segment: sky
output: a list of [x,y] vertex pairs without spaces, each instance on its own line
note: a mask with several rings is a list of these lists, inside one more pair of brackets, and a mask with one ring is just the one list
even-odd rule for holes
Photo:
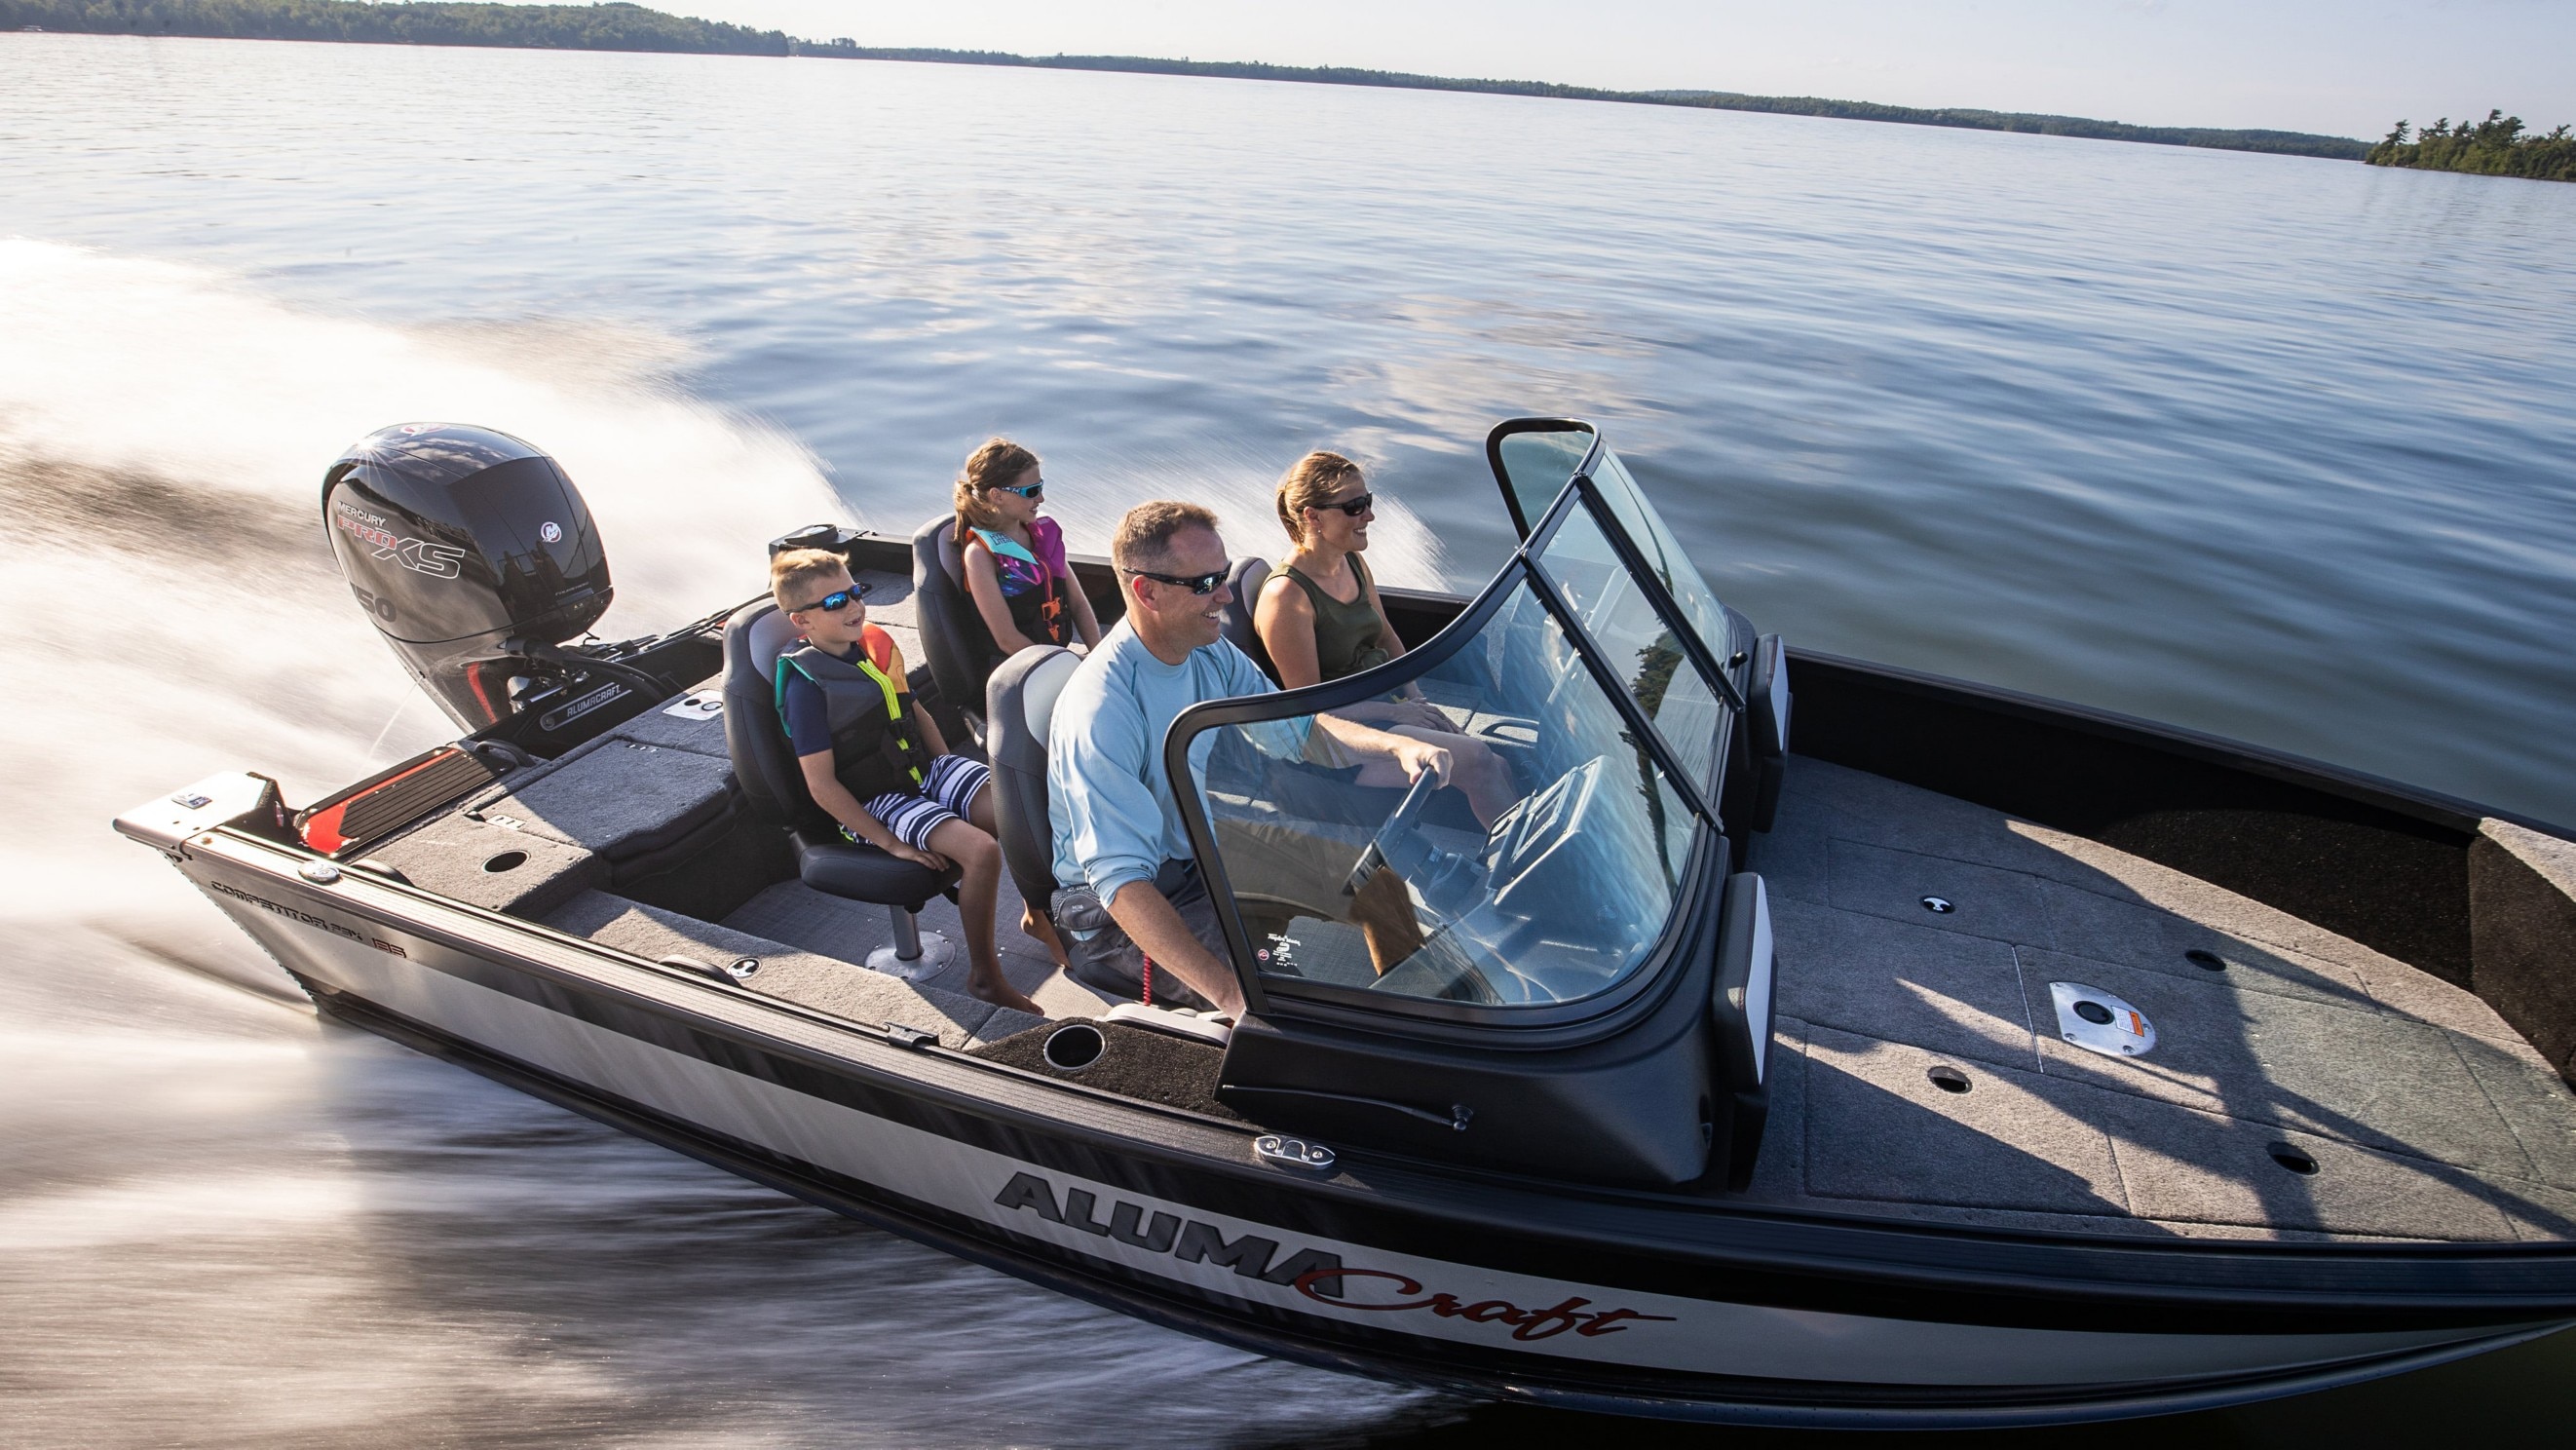
[[644,0],[658,8],[818,38],[851,37],[866,45],[1141,55],[1359,67],[1639,89],[1687,88],[2078,115],[2141,124],[2271,128],[2377,138],[2398,118],[2422,123],[2500,108],[2544,129],[2576,116],[2576,0],[1810,0],[1020,0]]

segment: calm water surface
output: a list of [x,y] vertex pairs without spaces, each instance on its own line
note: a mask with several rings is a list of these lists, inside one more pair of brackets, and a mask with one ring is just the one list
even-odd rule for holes
[[[0,597],[18,624],[0,659],[31,696],[0,713],[0,905],[10,919],[0,1022],[14,1086],[0,1124],[0,1427],[12,1443],[990,1445],[1522,1443],[1605,1432],[1259,1361],[1108,1316],[820,1214],[364,1036],[319,1025],[284,980],[163,867],[102,831],[114,810],[217,768],[269,768],[301,799],[438,738],[439,722],[344,600],[312,521],[321,467],[352,437],[400,418],[464,418],[521,433],[561,456],[602,516],[621,584],[612,629],[648,630],[758,588],[760,540],[827,513],[902,530],[941,506],[958,459],[993,431],[1036,446],[1076,545],[1097,547],[1125,501],[1175,491],[1217,502],[1240,548],[1276,551],[1266,485],[1310,445],[1353,452],[1397,500],[1374,556],[1391,580],[1469,586],[1508,546],[1479,441],[1500,416],[1570,412],[1606,426],[1732,603],[1798,642],[2200,726],[2561,822],[2576,819],[2576,188],[2105,143],[1502,98],[862,63],[8,36],[0,40]],[[2378,1387],[2086,1437],[2233,1442],[2520,1433],[2576,1414],[2576,1349],[2554,1342]]]

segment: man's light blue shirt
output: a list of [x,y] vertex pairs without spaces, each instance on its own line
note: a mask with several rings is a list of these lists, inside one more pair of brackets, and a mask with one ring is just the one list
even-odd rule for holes
[[[1192,860],[1192,851],[1163,762],[1163,747],[1170,725],[1183,710],[1202,701],[1274,693],[1275,684],[1237,647],[1224,639],[1195,650],[1177,666],[1158,660],[1122,618],[1078,667],[1055,702],[1050,722],[1048,778],[1055,875],[1060,886],[1088,884],[1105,905],[1130,881],[1152,881],[1165,860]],[[1267,754],[1295,757],[1302,752],[1308,716],[1255,729],[1255,744]],[[1202,774],[1219,732],[1210,730],[1192,743],[1191,767]]]

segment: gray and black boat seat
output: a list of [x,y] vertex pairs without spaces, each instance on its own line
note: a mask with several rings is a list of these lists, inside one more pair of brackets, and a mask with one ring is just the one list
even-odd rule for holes
[[738,796],[720,725],[684,704],[653,709],[552,761],[512,771],[448,813],[370,849],[366,864],[392,868],[414,884],[479,907],[522,916],[537,916],[586,889],[628,887],[698,855],[734,826]]
[[943,513],[923,522],[912,537],[914,620],[926,661],[941,696],[962,714],[978,746],[989,748],[984,711],[987,679],[1001,658],[988,633],[981,625],[965,583],[962,553],[955,537],[955,514]]
[[814,890],[836,897],[887,906],[893,917],[897,958],[911,962],[921,955],[915,914],[933,897],[953,892],[958,871],[936,872],[868,845],[848,841],[808,793],[776,710],[773,679],[778,657],[797,642],[795,631],[772,600],[747,605],[729,620],[724,635],[724,732],[736,778],[750,814],[789,834],[799,879]]
[[997,831],[1008,871],[1024,901],[1051,916],[1050,904],[1056,887],[1047,778],[1049,724],[1056,700],[1081,661],[1067,649],[1039,645],[1018,653],[995,669],[986,687],[987,746],[992,769]]
[[1223,636],[1241,650],[1275,681],[1279,676],[1253,623],[1258,599],[1272,572],[1268,561],[1256,556],[1245,556],[1232,560],[1227,578],[1231,599],[1223,613],[1221,624]]

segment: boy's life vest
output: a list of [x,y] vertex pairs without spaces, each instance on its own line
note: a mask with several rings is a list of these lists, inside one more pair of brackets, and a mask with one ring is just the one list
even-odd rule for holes
[[886,793],[913,793],[925,779],[932,759],[902,685],[887,670],[894,656],[892,641],[872,627],[866,631],[858,660],[837,657],[809,642],[778,657],[773,700],[784,729],[785,693],[791,669],[821,689],[828,709],[836,777],[862,805]]

